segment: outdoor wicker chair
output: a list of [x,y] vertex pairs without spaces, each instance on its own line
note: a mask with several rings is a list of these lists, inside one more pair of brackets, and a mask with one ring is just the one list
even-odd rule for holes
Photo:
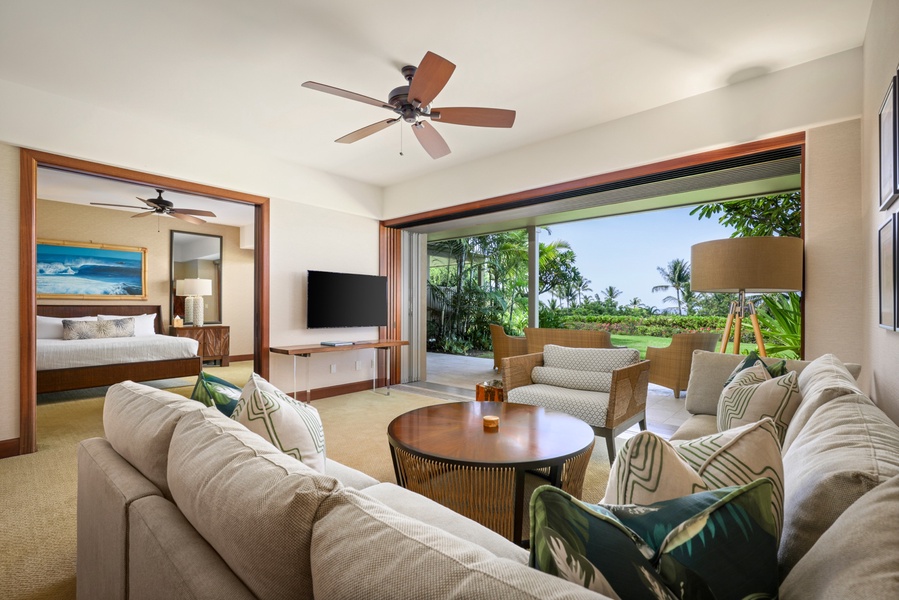
[[522,355],[527,353],[527,342],[525,337],[507,335],[502,326],[495,324],[490,324],[490,329],[492,341],[494,358],[494,369],[499,371],[502,367],[501,362],[503,358],[514,356]]
[[714,351],[721,335],[712,333],[680,333],[674,335],[670,345],[664,348],[648,347],[646,353],[646,359],[650,361],[649,381],[654,384],[673,389],[675,398],[679,398],[682,390],[686,390],[690,374],[693,354],[694,350]]

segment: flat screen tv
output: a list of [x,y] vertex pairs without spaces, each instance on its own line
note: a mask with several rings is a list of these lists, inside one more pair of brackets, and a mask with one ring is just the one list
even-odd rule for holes
[[309,270],[308,274],[307,287],[307,328],[314,328],[387,326],[387,277],[379,276]]

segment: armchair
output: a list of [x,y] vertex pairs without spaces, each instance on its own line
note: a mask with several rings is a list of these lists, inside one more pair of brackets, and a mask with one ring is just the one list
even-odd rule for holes
[[650,361],[649,382],[673,389],[675,398],[679,398],[682,390],[686,390],[690,374],[693,354],[694,350],[714,351],[720,338],[719,334],[709,333],[680,333],[673,336],[671,344],[663,348],[648,347],[646,351],[646,359]]
[[494,369],[499,371],[502,367],[502,359],[508,357],[520,355],[527,353],[527,342],[525,337],[510,336],[506,334],[502,326],[495,324],[490,324],[490,329],[492,341],[494,357]]
[[637,422],[642,430],[646,429],[646,405],[650,365],[649,361],[639,361],[639,352],[629,349],[592,349],[570,348],[548,345],[544,352],[512,357],[503,359],[503,383],[507,401],[535,405],[569,414],[587,422],[597,435],[605,438],[610,463],[616,458],[615,438]]

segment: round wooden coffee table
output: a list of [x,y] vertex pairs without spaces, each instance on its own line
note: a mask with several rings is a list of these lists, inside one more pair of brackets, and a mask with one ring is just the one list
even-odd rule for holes
[[[530,405],[493,402],[459,402],[424,407],[399,416],[388,425],[388,437],[398,484],[423,495],[486,526],[517,543],[522,542],[522,521],[525,499],[525,474],[531,472],[579,498],[595,438],[592,428],[584,422],[569,415]],[[499,416],[499,426],[497,431],[484,430],[483,416]]]

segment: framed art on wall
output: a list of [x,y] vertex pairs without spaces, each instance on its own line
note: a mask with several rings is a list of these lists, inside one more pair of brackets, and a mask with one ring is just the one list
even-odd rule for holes
[[885,329],[896,330],[896,247],[897,215],[895,214],[879,228],[878,234],[879,306],[879,325]]
[[893,76],[879,112],[879,201],[881,210],[888,208],[899,196],[899,152],[897,152],[897,108],[897,77]]
[[48,240],[37,240],[36,266],[37,290],[37,299],[110,299],[147,300],[147,248]]

